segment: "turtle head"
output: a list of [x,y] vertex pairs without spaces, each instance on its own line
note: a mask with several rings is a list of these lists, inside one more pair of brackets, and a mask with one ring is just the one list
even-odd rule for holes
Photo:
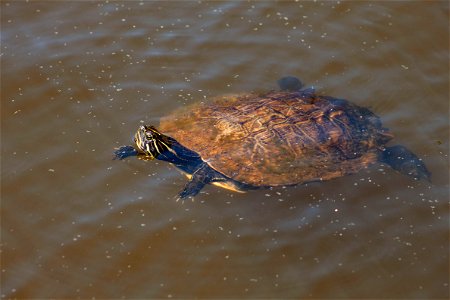
[[153,126],[141,125],[135,134],[134,139],[135,144],[136,148],[140,155],[145,155],[149,159],[153,159],[157,157],[162,153],[166,151],[170,151],[171,145],[170,138],[161,133]]

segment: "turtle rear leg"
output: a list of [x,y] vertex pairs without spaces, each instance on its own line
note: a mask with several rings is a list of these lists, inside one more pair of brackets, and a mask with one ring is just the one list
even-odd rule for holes
[[381,161],[389,165],[394,169],[405,175],[412,177],[418,180],[423,179],[430,181],[431,174],[426,167],[422,160],[405,147],[400,145],[390,147],[386,147],[381,154]]

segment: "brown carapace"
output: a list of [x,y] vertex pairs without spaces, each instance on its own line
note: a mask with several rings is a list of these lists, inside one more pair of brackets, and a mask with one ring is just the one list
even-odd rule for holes
[[260,95],[248,94],[221,97],[210,103],[197,105],[176,112],[162,119],[158,130],[172,137],[184,146],[198,153],[212,168],[237,181],[254,186],[270,186],[289,185],[320,180],[326,180],[357,172],[378,160],[378,155],[384,148],[384,144],[392,138],[388,130],[382,127],[378,117],[365,108],[358,107],[350,102],[301,92],[278,91]]

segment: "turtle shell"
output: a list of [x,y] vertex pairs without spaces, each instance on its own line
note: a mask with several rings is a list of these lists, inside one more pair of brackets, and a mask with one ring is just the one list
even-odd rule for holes
[[344,100],[301,91],[295,92],[274,91],[263,94],[249,94],[231,95],[219,97],[208,103],[201,103],[181,109],[161,119],[159,130],[174,138],[184,146],[200,154],[203,160],[220,173],[239,182],[254,186],[270,186],[289,185],[320,180],[327,180],[356,172],[377,161],[379,152],[392,136],[381,124],[379,118],[370,111]]

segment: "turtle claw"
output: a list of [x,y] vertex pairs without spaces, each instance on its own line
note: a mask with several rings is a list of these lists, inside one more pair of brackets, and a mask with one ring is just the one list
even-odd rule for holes
[[176,197],[175,195],[175,201],[178,203],[181,199],[181,204],[184,204],[185,203],[185,199],[191,199],[192,202],[194,202],[194,200],[195,200],[193,196],[186,196],[182,197],[181,195],[177,195]]
[[[199,190],[197,191],[192,190],[184,188],[176,197],[176,202],[178,202],[180,200],[185,201],[183,200],[188,199],[190,198],[193,202],[194,200],[194,196],[198,194]],[[189,185],[189,181],[188,184],[186,185]]]

